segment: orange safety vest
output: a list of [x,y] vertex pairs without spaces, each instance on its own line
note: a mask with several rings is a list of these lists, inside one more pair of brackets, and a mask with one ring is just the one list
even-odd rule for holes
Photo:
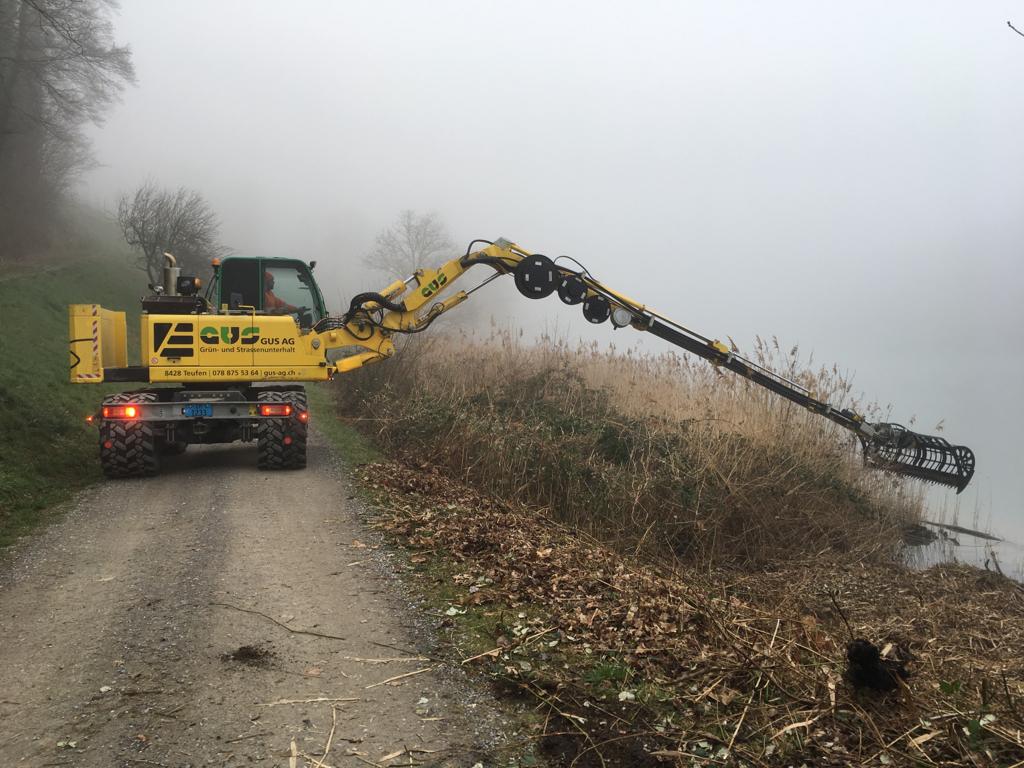
[[287,302],[277,297],[273,292],[273,291],[269,289],[265,291],[264,302],[264,310],[270,310],[283,309],[287,307]]

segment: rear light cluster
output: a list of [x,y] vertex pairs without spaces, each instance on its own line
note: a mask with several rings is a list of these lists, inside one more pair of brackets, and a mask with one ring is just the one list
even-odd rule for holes
[[138,407],[134,405],[104,405],[102,408],[102,417],[105,419],[134,419],[138,417],[139,413]]
[[286,417],[292,415],[293,409],[291,404],[284,403],[282,404],[266,404],[260,405],[259,410],[261,416],[268,417]]
[[[302,423],[308,423],[309,419],[308,411],[295,412],[293,406],[287,403],[261,404],[259,408],[259,414],[264,417],[288,417],[294,415]],[[137,405],[103,405],[101,414],[103,419],[136,419],[141,415]],[[86,416],[87,423],[93,424],[94,416]]]

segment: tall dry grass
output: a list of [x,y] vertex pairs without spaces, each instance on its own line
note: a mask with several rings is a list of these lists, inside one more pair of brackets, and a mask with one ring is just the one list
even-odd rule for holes
[[[388,451],[436,463],[494,494],[546,507],[557,519],[641,554],[675,557],[703,565],[732,563],[755,564],[816,558],[824,553],[852,558],[890,557],[899,545],[901,527],[921,519],[922,495],[918,487],[863,468],[852,436],[839,427],[729,373],[679,355],[639,355],[547,338],[530,345],[511,333],[498,333],[484,340],[467,336],[415,338],[392,361],[344,376],[337,388],[342,413],[375,436]],[[835,368],[814,369],[800,360],[799,349],[784,350],[774,341],[759,340],[751,358],[798,381],[835,405],[852,405],[850,378]]]

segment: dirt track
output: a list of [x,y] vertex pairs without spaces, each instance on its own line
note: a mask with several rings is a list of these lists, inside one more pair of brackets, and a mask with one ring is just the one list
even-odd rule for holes
[[[370,543],[352,508],[342,474],[321,442],[314,439],[307,471],[266,474],[256,471],[254,450],[243,446],[199,448],[165,462],[165,472],[158,478],[107,483],[83,494],[62,521],[21,544],[0,562],[0,753],[3,764],[90,766],[288,766],[292,749],[321,757],[332,728],[332,702],[269,705],[284,699],[356,699],[336,702],[333,741],[326,765],[360,767],[408,747],[415,764],[473,766],[498,742],[498,716],[489,701],[473,694],[459,677],[416,655],[428,636],[389,575],[385,556]],[[256,610],[291,628],[344,637],[340,640],[291,632],[265,617],[237,609]],[[387,765],[411,764],[408,754],[388,759]],[[377,684],[395,676],[430,669],[388,684]]]

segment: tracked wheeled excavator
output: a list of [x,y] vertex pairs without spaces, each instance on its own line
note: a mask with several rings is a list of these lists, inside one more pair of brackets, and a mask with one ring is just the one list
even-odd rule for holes
[[[603,285],[575,260],[532,253],[507,240],[474,240],[463,255],[395,282],[380,291],[356,294],[341,316],[329,316],[313,274],[314,263],[275,258],[229,258],[213,261],[213,277],[204,293],[197,277],[182,274],[172,255],[166,254],[163,285],[143,300],[140,327],[141,365],[127,365],[126,314],[86,303],[69,306],[70,378],[73,383],[140,382],[142,387],[106,397],[90,420],[99,428],[99,457],[105,475],[114,478],[155,475],[163,454],[181,452],[190,444],[256,441],[260,469],[298,469],[305,466],[309,412],[303,383],[323,381],[393,356],[397,335],[420,333],[491,280],[511,274],[519,292],[530,299],[542,299],[554,294],[566,305],[580,305],[586,321],[649,333],[738,375],[844,427],[859,439],[867,465],[963,491],[973,476],[976,461],[971,449],[891,423],[871,423],[854,411],[829,404],[804,387],[738,354],[721,342],[692,331],[656,311]],[[470,290],[450,291],[454,283],[475,267],[491,270],[487,278]]]

